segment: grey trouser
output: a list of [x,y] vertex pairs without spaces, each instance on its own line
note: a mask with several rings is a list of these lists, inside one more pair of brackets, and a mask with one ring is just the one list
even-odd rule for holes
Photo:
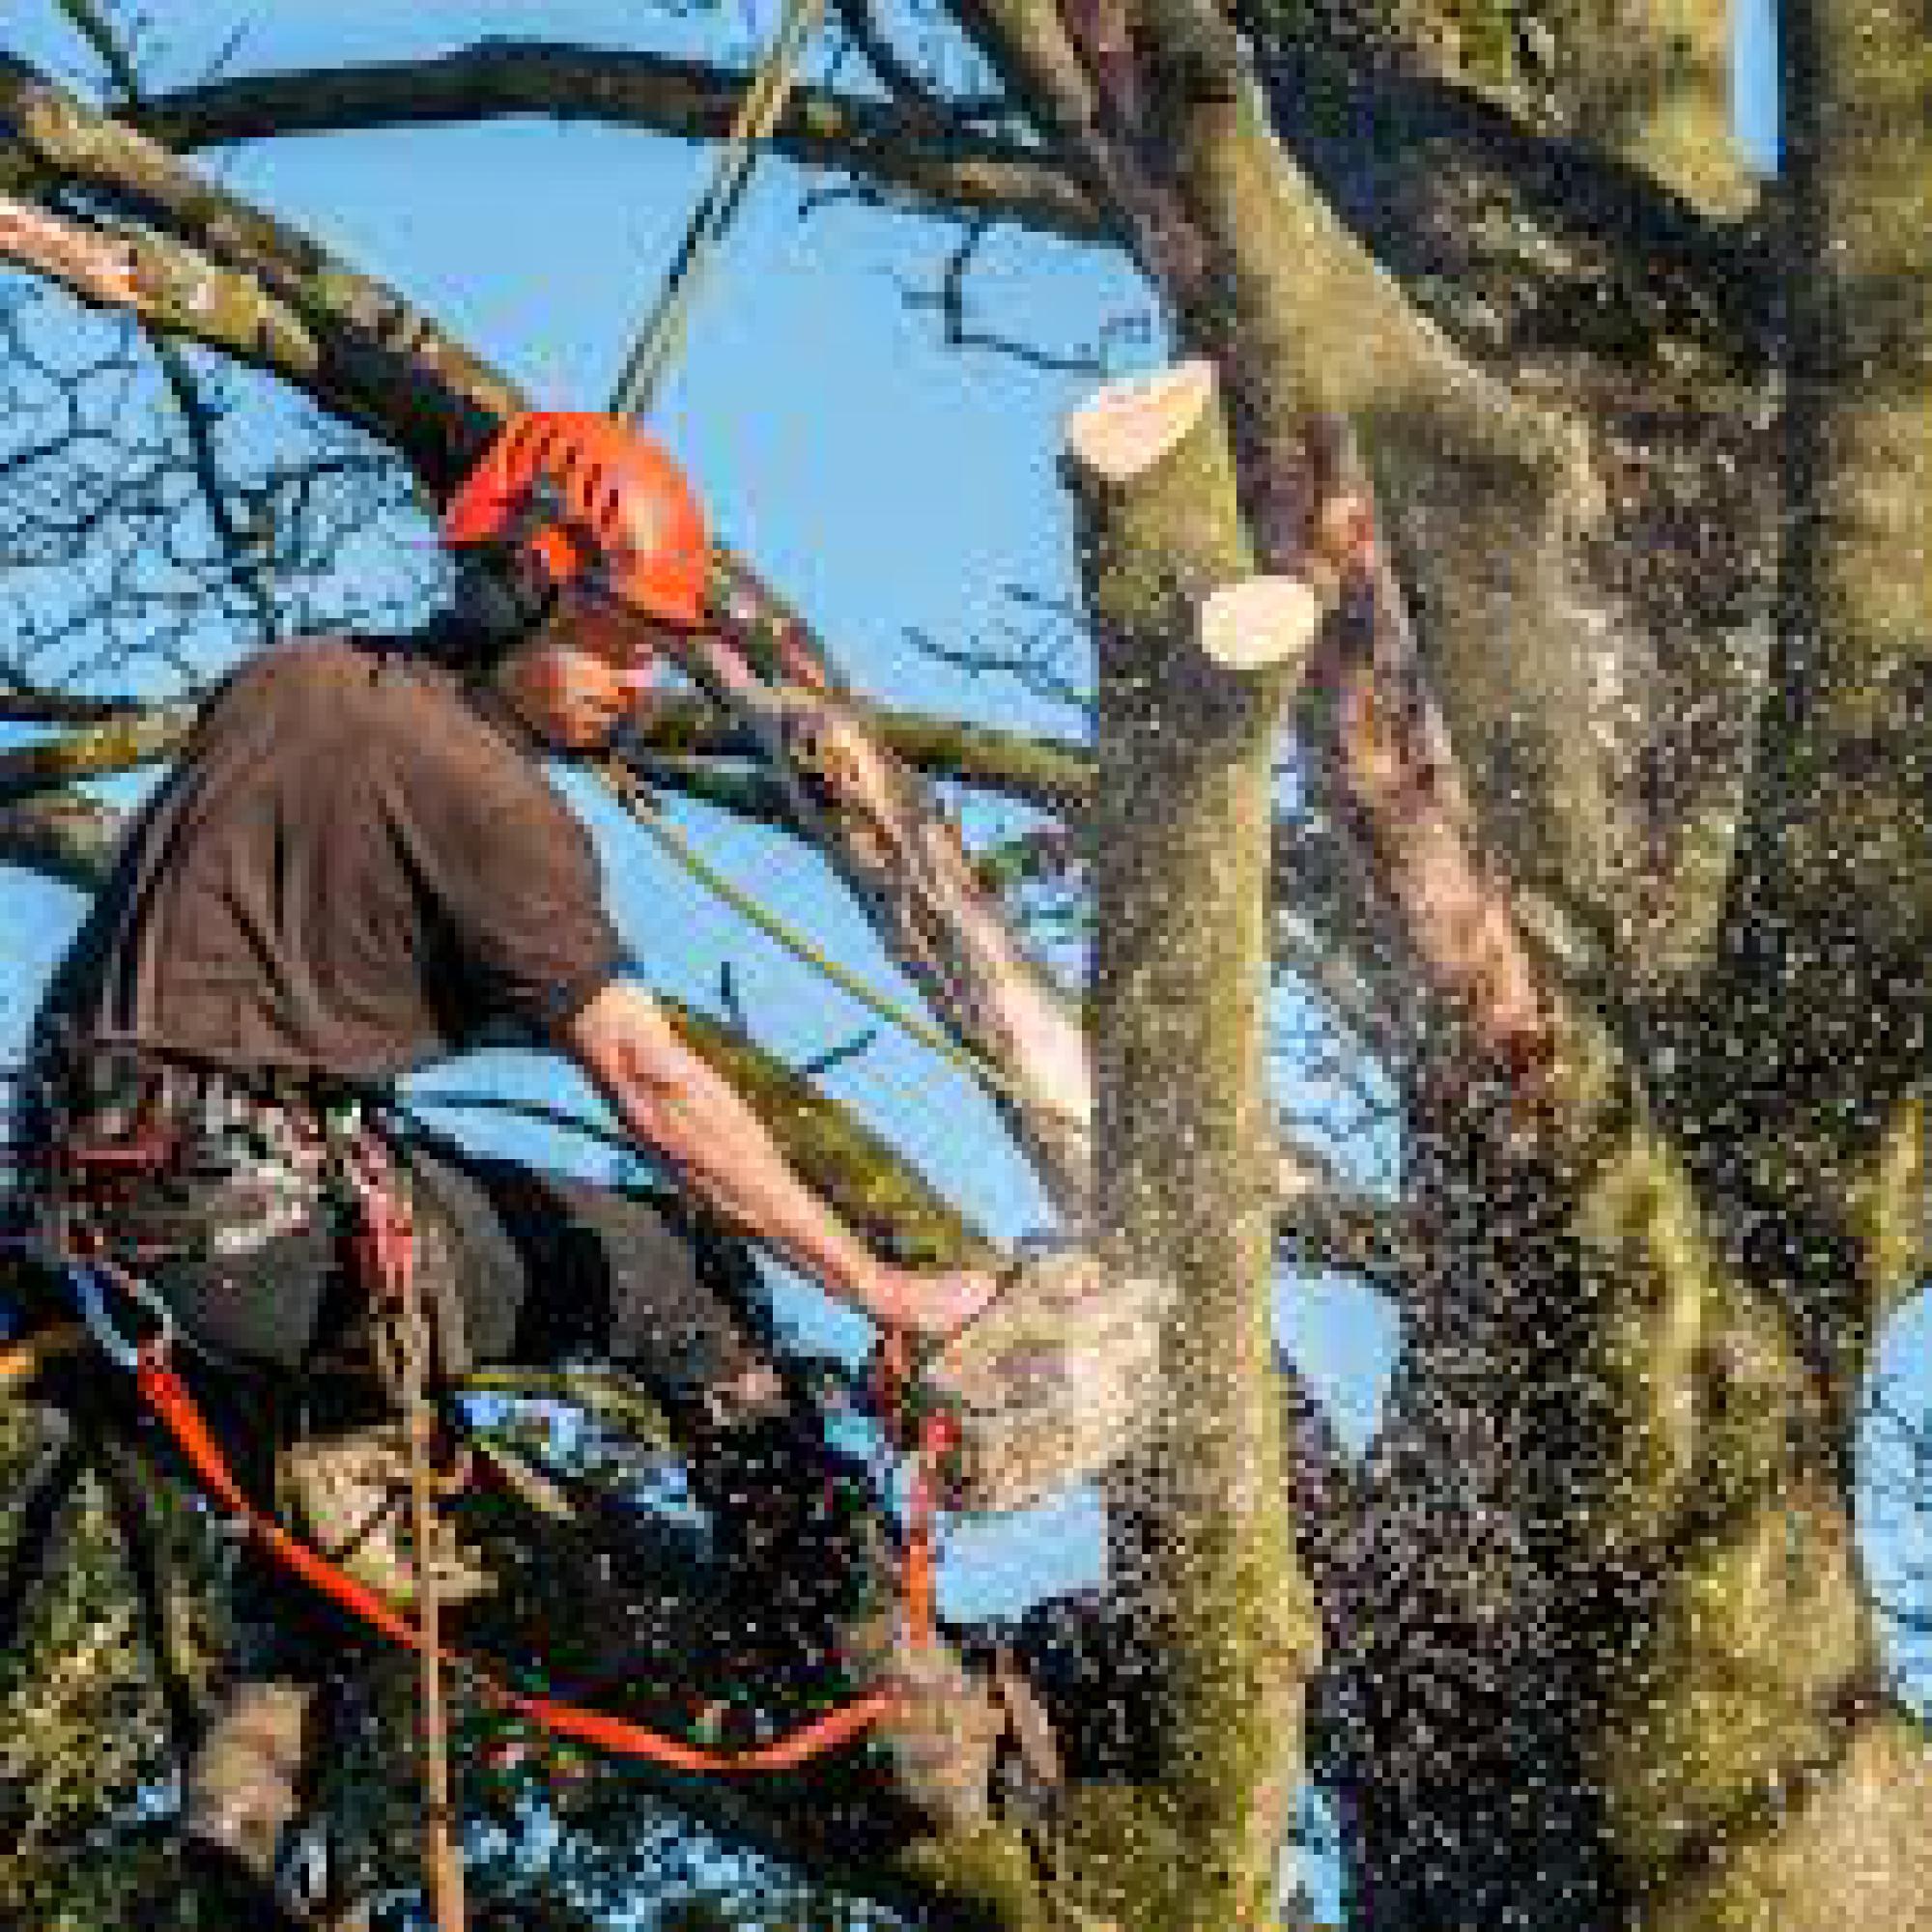
[[[449,1275],[424,1284],[431,1300],[449,1303],[455,1330],[445,1343],[455,1367],[552,1363],[579,1356],[632,1365],[667,1401],[740,1376],[754,1358],[760,1288],[748,1252],[669,1198],[649,1198],[465,1152],[452,1144],[412,1142],[402,1162],[418,1219],[432,1223],[421,1245],[424,1264]],[[258,1211],[261,1197],[225,1181],[169,1184],[168,1222],[199,1234],[183,1254],[147,1270],[189,1336],[213,1353],[273,1378],[294,1378],[332,1355],[361,1313],[362,1290],[345,1271],[340,1233],[328,1208],[271,1216]]]

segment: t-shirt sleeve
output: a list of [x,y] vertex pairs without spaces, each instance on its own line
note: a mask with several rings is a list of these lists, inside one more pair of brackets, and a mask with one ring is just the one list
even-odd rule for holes
[[574,1017],[618,972],[622,946],[604,904],[600,866],[588,833],[540,777],[533,775],[526,794],[491,787],[487,797],[467,790],[444,796],[413,828],[417,874],[453,951],[480,1023],[509,1021],[517,1030],[546,1038]]

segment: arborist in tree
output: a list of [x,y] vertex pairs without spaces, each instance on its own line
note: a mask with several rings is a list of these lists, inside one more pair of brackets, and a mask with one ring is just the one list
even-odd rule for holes
[[[683,475],[655,442],[604,417],[555,413],[512,422],[448,506],[443,530],[458,561],[454,604],[418,637],[316,639],[266,651],[237,669],[208,702],[175,767],[140,814],[38,1018],[26,1094],[40,1144],[84,1156],[61,1162],[73,1229],[132,1264],[164,1297],[235,1426],[275,1405],[312,1439],[281,1471],[306,1471],[314,1534],[344,1528],[316,1493],[365,1494],[368,1471],[328,1452],[377,1417],[327,1411],[318,1367],[354,1350],[370,1309],[343,1240],[345,1170],[409,1189],[440,1372],[595,1355],[634,1374],[674,1421],[724,1562],[801,1585],[789,1618],[835,1635],[857,1610],[861,1556],[829,1502],[857,1472],[830,1451],[753,1347],[746,1314],[756,1286],[744,1239],[766,1244],[861,1313],[941,1338],[973,1320],[996,1291],[981,1271],[908,1273],[877,1258],[789,1168],[754,1113],[681,1038],[648,992],[626,975],[590,838],[544,773],[546,755],[600,750],[646,699],[668,634],[703,626],[709,555],[705,520]],[[354,1651],[344,1621],[256,1558],[238,1584],[245,1654],[185,1779],[189,1882],[225,1900],[222,1926],[277,1923],[270,1892],[328,1702],[317,1690]],[[510,1039],[556,1050],[581,1068],[638,1143],[676,1174],[682,1199],[663,1206],[419,1138],[399,1147],[382,1097],[397,1077],[477,1044]],[[381,1582],[400,1588],[409,1567],[380,1543],[364,1555]],[[453,1544],[437,1556],[452,1595],[479,1582]]]

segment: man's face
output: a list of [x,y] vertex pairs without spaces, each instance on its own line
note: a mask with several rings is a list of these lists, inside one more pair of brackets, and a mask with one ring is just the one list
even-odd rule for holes
[[554,750],[580,752],[601,749],[642,708],[665,640],[664,629],[607,599],[566,586],[559,594],[556,609],[539,631],[505,659],[497,675],[499,687],[531,729]]

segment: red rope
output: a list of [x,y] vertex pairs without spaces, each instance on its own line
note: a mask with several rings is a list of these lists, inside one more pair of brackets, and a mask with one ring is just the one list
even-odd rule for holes
[[901,1585],[908,1642],[915,1650],[927,1647],[935,1636],[935,1551],[933,1526],[937,1512],[937,1472],[960,1441],[954,1420],[943,1410],[928,1411],[914,1431],[906,1431],[904,1390],[912,1377],[912,1343],[907,1329],[889,1327],[875,1356],[872,1374],[875,1405],[890,1436],[897,1435],[896,1446],[914,1451],[913,1476],[908,1500]]
[[[466,1669],[488,1700],[532,1720],[554,1734],[690,1772],[710,1774],[788,1771],[851,1741],[896,1709],[899,1699],[893,1691],[870,1691],[759,1747],[736,1752],[705,1751],[628,1720],[558,1700],[512,1690],[464,1654],[439,1645],[438,1656]],[[282,1528],[247,1498],[189,1391],[158,1347],[142,1348],[136,1378],[142,1395],[211,1495],[241,1520],[284,1567],[398,1645],[420,1651],[422,1634],[394,1606]],[[930,1641],[933,1628],[932,1462],[950,1447],[951,1426],[935,1415],[923,1428],[909,1511],[901,1586],[910,1639],[918,1647]],[[895,1392],[903,1352],[887,1350],[896,1356],[882,1378]]]

